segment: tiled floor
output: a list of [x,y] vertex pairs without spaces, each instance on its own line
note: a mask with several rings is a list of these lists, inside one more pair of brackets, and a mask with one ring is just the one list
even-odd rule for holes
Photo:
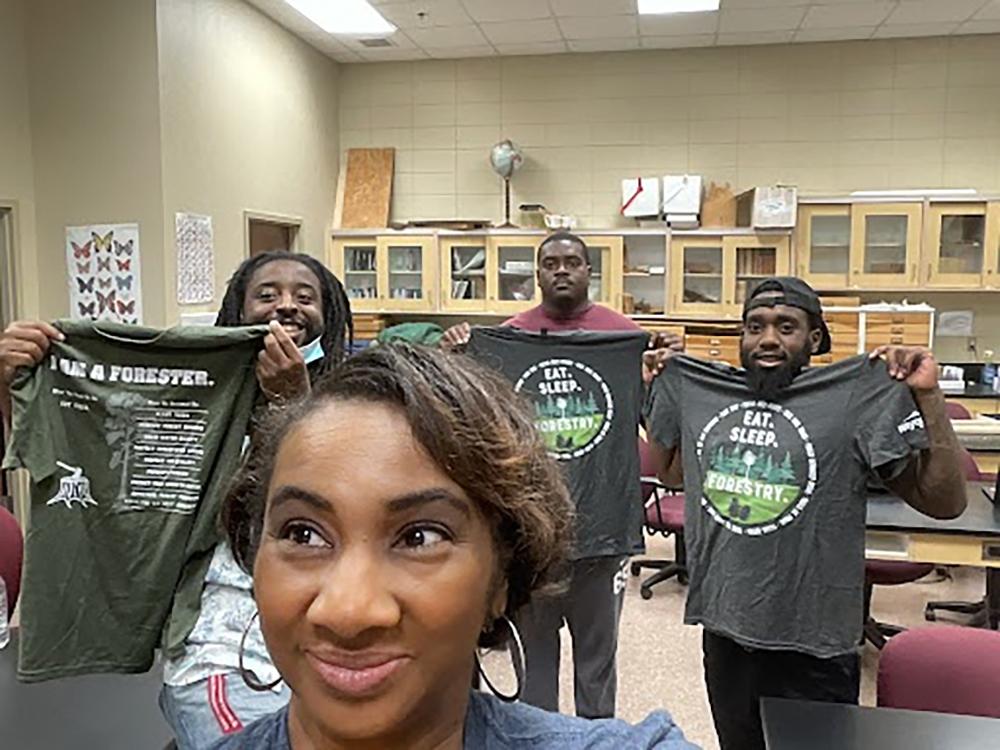
[[[632,578],[627,591],[619,644],[618,716],[635,722],[654,709],[666,707],[691,740],[708,750],[718,750],[703,681],[701,661],[700,628],[682,625],[684,589],[674,580],[658,585],[651,600],[643,601],[639,595],[639,579]],[[974,569],[953,569],[953,580],[876,588],[872,611],[877,620],[911,627],[935,627],[922,619],[926,601],[949,599],[976,600],[982,598],[985,586],[983,571]],[[874,705],[878,653],[870,645],[863,649],[862,704]],[[572,712],[572,667],[569,638],[564,629],[561,704],[563,712]],[[486,667],[505,690],[511,685],[509,660],[498,654],[487,659]],[[672,557],[672,542],[658,539],[649,541],[650,557]]]

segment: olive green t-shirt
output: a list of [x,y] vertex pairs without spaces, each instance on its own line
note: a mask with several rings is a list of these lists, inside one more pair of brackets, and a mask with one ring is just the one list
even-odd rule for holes
[[150,669],[177,592],[196,602],[205,566],[218,539],[217,516],[225,488],[237,468],[257,386],[254,364],[266,328],[176,328],[164,331],[107,323],[60,321],[55,324],[66,336],[65,342],[53,342],[46,358],[36,368],[20,372],[12,388],[13,428],[5,468],[25,467],[31,475],[31,512],[26,539],[22,589],[19,679],[33,681],[93,672],[140,672]]

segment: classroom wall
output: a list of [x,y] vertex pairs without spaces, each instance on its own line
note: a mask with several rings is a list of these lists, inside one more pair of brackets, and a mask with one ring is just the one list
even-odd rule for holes
[[[338,65],[241,0],[161,0],[157,4],[163,168],[163,244],[166,249],[164,286],[168,321],[176,321],[180,312],[217,310],[227,280],[244,256],[244,210],[253,210],[302,217],[301,249],[325,260],[326,238],[332,219],[339,164],[337,102]],[[175,212],[184,211],[212,215],[215,246],[216,302],[208,305],[179,307],[176,302],[176,271],[174,245]]]
[[577,214],[583,227],[619,226],[620,180],[625,177],[690,172],[742,188],[779,181],[799,185],[804,192],[958,186],[1000,191],[1000,35],[904,40],[669,50],[349,65],[341,66],[340,146],[395,146],[398,150],[392,219],[454,216],[500,218],[500,184],[487,163],[488,147],[505,136],[522,146],[527,162],[513,178],[515,202],[542,202],[552,211]]
[[39,313],[48,319],[68,313],[68,297],[65,273],[65,229],[66,225],[129,222],[139,222],[145,321],[156,326],[164,322],[164,293],[159,281],[163,276],[163,227],[155,8],[155,0],[31,0],[25,3],[29,94],[37,230],[35,278],[24,278],[22,287],[38,287]]
[[[35,196],[30,115],[29,110],[25,13],[23,0],[0,0],[0,72],[0,110],[3,114],[0,118],[0,203],[16,202],[17,239],[16,272],[20,278],[37,279],[37,270],[35,259]],[[22,285],[18,292],[18,312],[23,316],[36,315],[38,306],[37,283]]]

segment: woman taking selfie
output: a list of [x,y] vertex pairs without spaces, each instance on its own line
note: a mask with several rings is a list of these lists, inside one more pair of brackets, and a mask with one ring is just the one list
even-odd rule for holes
[[338,366],[306,399],[273,418],[228,499],[223,521],[238,561],[252,571],[261,627],[273,661],[292,694],[289,706],[214,744],[217,750],[325,750],[358,748],[448,750],[464,748],[693,748],[667,714],[657,711],[636,727],[617,720],[590,721],[553,714],[469,689],[475,670],[481,670],[477,652],[507,643],[517,669],[521,651],[510,615],[551,583],[568,550],[571,507],[557,468],[537,436],[530,413],[507,382],[459,355],[399,345],[376,347]]

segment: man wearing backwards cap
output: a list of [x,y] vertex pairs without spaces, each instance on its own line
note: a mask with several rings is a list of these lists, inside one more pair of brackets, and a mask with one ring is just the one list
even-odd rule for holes
[[862,634],[866,481],[872,472],[893,492],[922,513],[939,518],[957,517],[967,504],[957,442],[946,415],[933,354],[921,347],[887,347],[822,368],[808,368],[811,356],[829,351],[831,343],[818,296],[798,278],[772,278],[761,283],[744,303],[740,369],[678,355],[669,360],[652,385],[646,406],[646,422],[663,481],[684,484],[686,499],[685,523],[690,583],[684,621],[704,625],[703,648],[707,689],[722,750],[764,749],[759,712],[759,698],[768,696],[857,703],[859,686],[858,644]]

